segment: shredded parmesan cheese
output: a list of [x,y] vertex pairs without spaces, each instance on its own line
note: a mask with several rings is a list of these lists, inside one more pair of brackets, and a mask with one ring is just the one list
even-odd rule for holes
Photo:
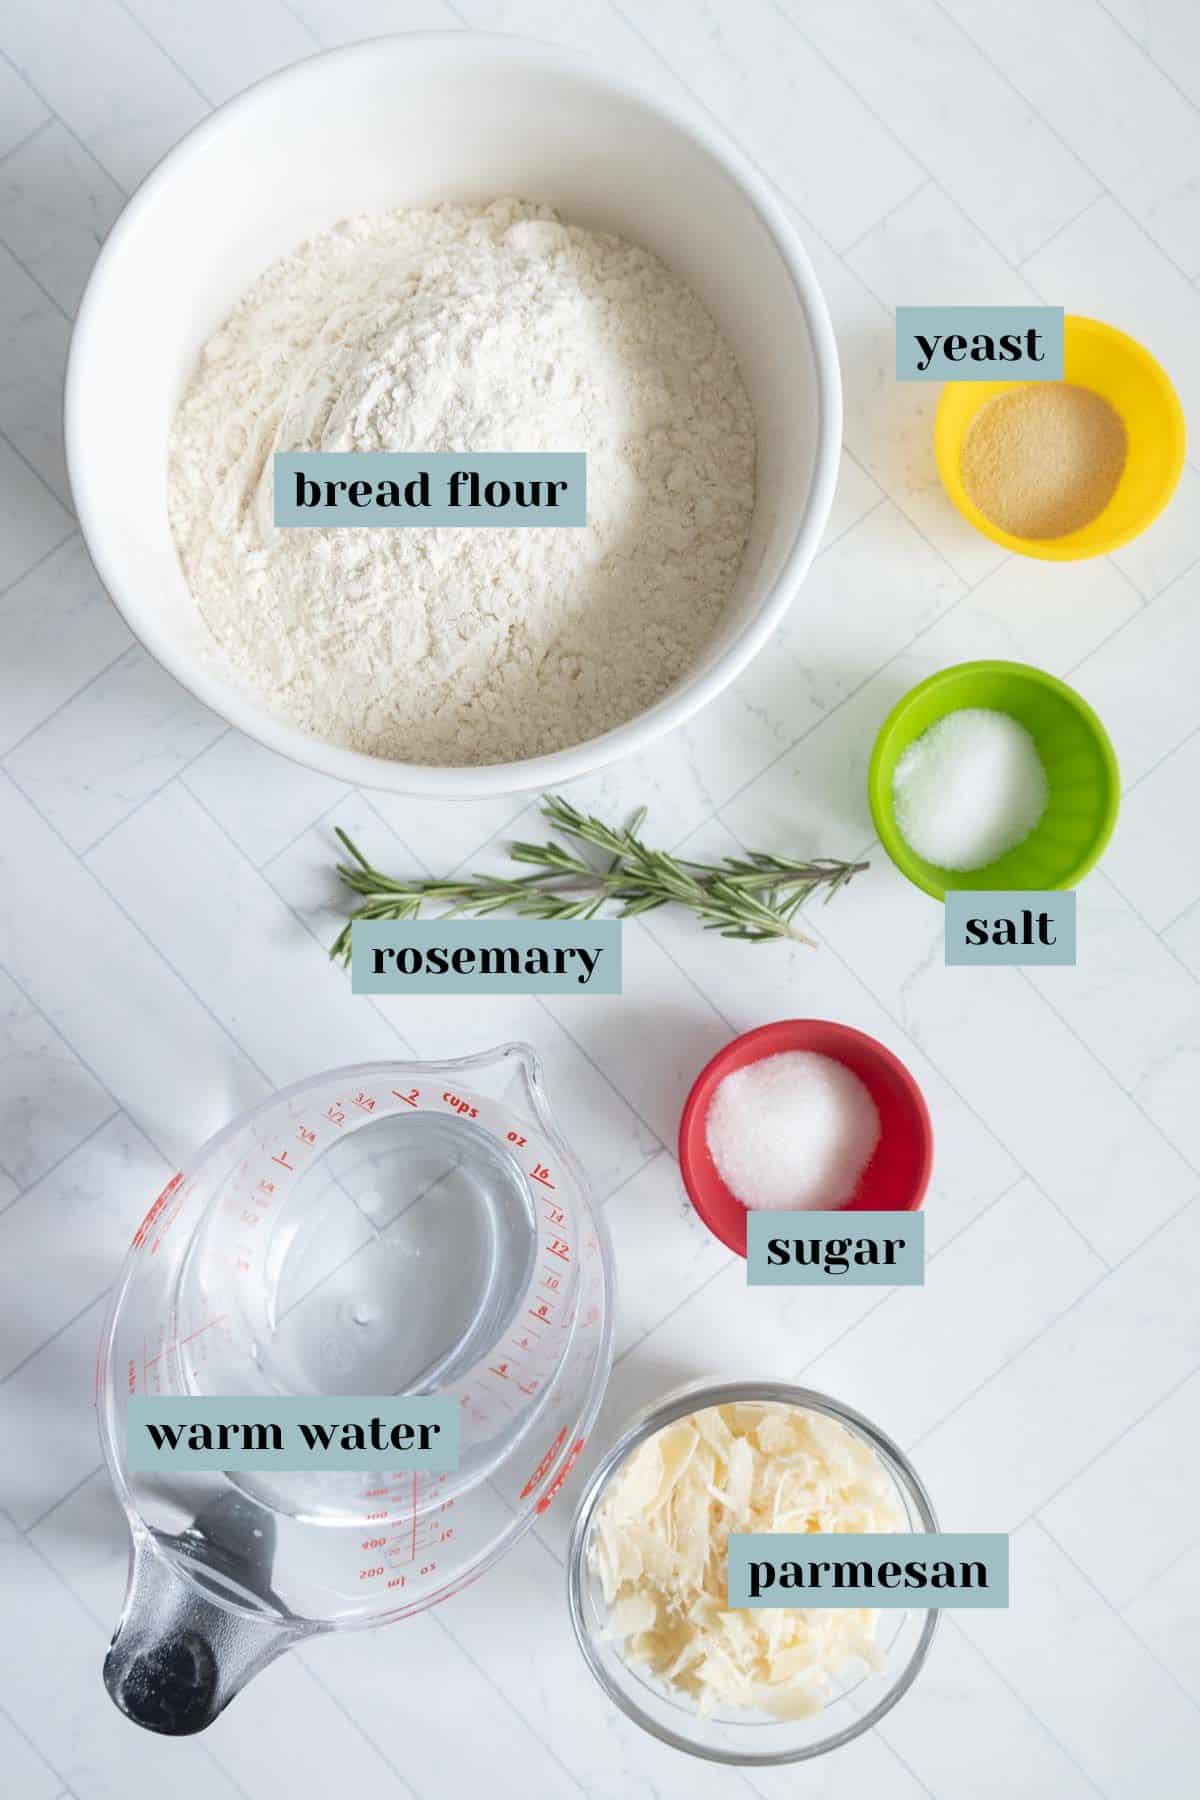
[[731,1532],[883,1532],[903,1529],[906,1523],[893,1480],[869,1445],[820,1412],[758,1401],[710,1408],[670,1424],[638,1447],[616,1474],[597,1512],[588,1553],[608,1607],[607,1636],[622,1641],[623,1654],[695,1700],[703,1714],[730,1707],[792,1718],[819,1714],[831,1696],[834,1677],[858,1662],[878,1668],[874,1609],[728,1609],[727,1548]]

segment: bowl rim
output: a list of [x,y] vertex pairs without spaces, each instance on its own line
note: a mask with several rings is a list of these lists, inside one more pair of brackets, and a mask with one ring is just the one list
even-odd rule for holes
[[[883,762],[892,734],[917,700],[941,687],[949,687],[964,676],[1000,675],[1047,689],[1066,701],[1089,731],[1102,759],[1106,791],[1103,817],[1091,843],[1048,892],[1073,889],[1100,860],[1112,836],[1120,805],[1120,770],[1115,750],[1101,719],[1083,696],[1063,680],[1033,665],[1002,659],[978,659],[951,665],[928,676],[908,690],[889,711],[877,733],[868,768],[868,802],[880,842],[893,864],[916,886],[943,903],[947,891],[968,891],[951,884],[932,881],[924,874],[924,866],[910,849],[896,824],[891,792],[883,777]],[[961,708],[948,707],[941,717]]]
[[706,1761],[748,1767],[766,1767],[808,1760],[842,1746],[874,1727],[911,1688],[928,1656],[940,1617],[940,1609],[928,1608],[916,1645],[897,1681],[867,1713],[827,1739],[795,1750],[754,1754],[699,1745],[641,1712],[611,1680],[595,1649],[583,1606],[587,1551],[592,1519],[609,1481],[629,1455],[647,1439],[679,1418],[725,1403],[777,1402],[821,1412],[864,1438],[894,1476],[899,1476],[926,1532],[938,1532],[939,1522],[928,1492],[903,1450],[883,1431],[855,1409],[823,1393],[792,1383],[769,1380],[716,1381],[710,1378],[687,1382],[638,1412],[617,1437],[591,1475],[574,1513],[566,1560],[568,1604],[575,1637],[586,1664],[609,1700],[627,1717],[660,1741]]
[[[268,749],[354,786],[416,797],[474,799],[554,788],[644,748],[695,715],[739,675],[778,627],[820,546],[839,475],[842,428],[842,395],[837,345],[826,301],[795,224],[768,180],[726,134],[699,111],[660,97],[591,58],[538,39],[500,33],[435,30],[380,35],[309,55],[261,78],[206,116],[161,157],[129,199],[93,265],[71,335],[64,387],[63,419],[69,482],[80,531],[103,586],[139,641],[168,673],[211,710]],[[86,443],[96,440],[87,423],[89,370],[104,352],[95,316],[124,248],[180,168],[203,155],[234,119],[260,106],[264,96],[310,81],[314,64],[351,63],[435,49],[452,62],[491,61],[497,66],[530,64],[591,84],[645,109],[698,148],[731,180],[764,226],[787,271],[809,333],[814,369],[816,424],[811,483],[780,570],[762,603],[711,668],[661,697],[653,706],[590,741],[519,762],[455,766],[406,763],[340,746],[291,725],[179,648],[175,634],[161,628],[152,603],[135,597],[124,575],[120,534],[109,525],[95,498]]]
[[[1187,450],[1186,421],[1178,393],[1164,367],[1143,344],[1117,327],[1087,315],[1068,313],[1064,314],[1064,343],[1071,332],[1104,340],[1144,368],[1162,399],[1168,416],[1171,441],[1169,469],[1153,502],[1143,509],[1138,518],[1124,529],[1111,531],[1085,547],[1076,545],[1077,531],[1059,538],[1029,539],[1007,532],[988,518],[969,497],[960,476],[959,436],[951,430],[950,415],[954,392],[972,384],[950,381],[944,383],[935,415],[934,432],[935,459],[943,489],[961,516],[984,536],[1012,553],[1044,561],[1081,561],[1108,554],[1139,537],[1160,515],[1172,499],[1181,478]],[[1028,381],[1017,380],[996,385],[1012,390],[1031,385]]]
[[[771,1021],[737,1035],[710,1058],[693,1081],[681,1115],[677,1146],[680,1175],[690,1203],[706,1227],[728,1250],[746,1259],[746,1222],[750,1211],[731,1194],[728,1207],[710,1184],[700,1178],[691,1149],[700,1107],[707,1100],[710,1087],[739,1050],[761,1042],[763,1058],[789,1047],[785,1040],[791,1036],[809,1038],[814,1027],[841,1043],[852,1041],[896,1075],[910,1102],[921,1140],[921,1168],[909,1204],[894,1209],[897,1213],[921,1210],[932,1174],[934,1151],[932,1120],[923,1092],[908,1066],[889,1048],[870,1034],[836,1020],[807,1017]],[[819,1052],[837,1058],[837,1049]],[[804,1047],[797,1041],[790,1048]]]

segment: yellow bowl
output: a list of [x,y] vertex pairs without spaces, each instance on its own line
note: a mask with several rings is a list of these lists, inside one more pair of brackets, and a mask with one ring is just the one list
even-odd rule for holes
[[983,534],[1012,552],[1046,560],[1078,560],[1108,553],[1136,537],[1152,523],[1169,501],[1181,474],[1187,445],[1184,417],[1175,389],[1161,365],[1135,340],[1111,326],[1082,316],[1066,315],[1064,327],[1064,380],[1099,394],[1117,411],[1125,424],[1129,447],[1125,467],[1114,495],[1102,512],[1086,526],[1058,538],[1030,539],[1012,535],[991,522],[966,495],[961,476],[961,452],[971,422],[984,405],[999,395],[1027,384],[1019,382],[953,382],[945,384],[936,416],[934,439],[937,464],[945,491],[964,518]]

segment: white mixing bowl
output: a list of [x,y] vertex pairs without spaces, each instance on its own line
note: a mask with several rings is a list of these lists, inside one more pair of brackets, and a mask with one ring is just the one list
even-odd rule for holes
[[[407,35],[366,41],[301,62],[261,82],[198,126],[161,162],[131,201],[99,256],[74,329],[66,388],[66,439],[71,482],[81,526],[101,578],[133,630],[157,659],[197,697],[266,746],[351,784],[453,799],[552,787],[639,749],[688,718],[735,678],[780,621],[817,548],[832,498],[842,431],[836,344],[820,290],[794,229],[762,178],[717,132],[583,60],[540,43],[463,32]],[[753,405],[758,433],[757,503],[743,570],[721,626],[695,668],[651,709],[587,743],[538,758],[483,767],[429,767],[354,752],[292,727],[225,674],[181,570],[166,515],[167,447],[171,420],[204,343],[263,269],[310,236],[353,214],[442,201],[482,202],[509,193],[553,205],[573,224],[619,233],[657,252],[700,296],[731,342]]]

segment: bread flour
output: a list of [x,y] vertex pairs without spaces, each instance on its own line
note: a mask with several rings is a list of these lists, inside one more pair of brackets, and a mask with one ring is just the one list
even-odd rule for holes
[[[655,256],[618,238],[563,225],[548,209],[505,198],[485,207],[442,206],[349,220],[268,268],[208,344],[172,427],[169,514],[185,573],[206,621],[238,677],[292,722],[324,738],[396,760],[457,765],[513,761],[585,741],[649,707],[695,663],[729,598],[746,543],[754,497],[754,418],[730,349],[700,302]],[[589,523],[584,528],[275,528],[272,455],[281,451],[586,451]]]

